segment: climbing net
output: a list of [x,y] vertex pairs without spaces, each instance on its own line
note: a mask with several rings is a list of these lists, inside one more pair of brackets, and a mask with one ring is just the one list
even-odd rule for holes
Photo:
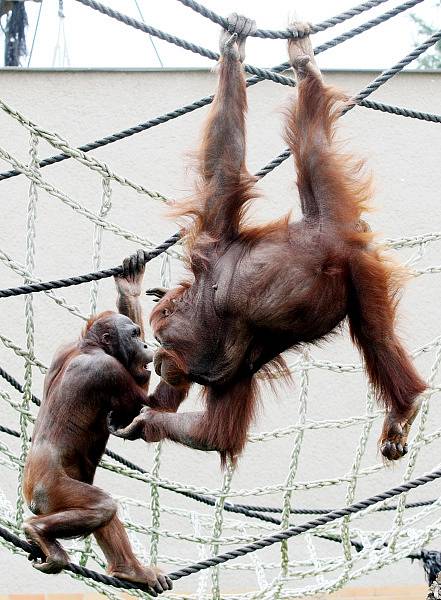
[[[146,456],[153,453],[150,467],[143,467],[108,448],[101,464],[103,476],[122,478],[112,489],[126,489],[126,480],[135,486],[132,495],[119,495],[122,516],[136,552],[145,563],[159,563],[176,580],[199,572],[182,585],[190,592],[179,595],[179,589],[166,597],[252,599],[304,597],[334,591],[367,574],[408,558],[422,561],[427,571],[436,569],[438,554],[427,550],[428,543],[441,535],[441,499],[408,500],[407,492],[441,477],[441,470],[415,478],[418,459],[424,448],[435,448],[441,429],[429,416],[429,408],[440,388],[437,378],[441,362],[441,335],[437,335],[412,351],[414,359],[423,359],[429,388],[422,398],[422,406],[397,487],[362,501],[356,499],[361,487],[366,497],[385,468],[383,463],[366,464],[375,453],[371,433],[383,418],[368,387],[362,414],[330,419],[313,418],[310,405],[312,371],[356,380],[356,392],[364,389],[361,363],[341,363],[325,359],[306,349],[288,364],[298,384],[297,403],[293,402],[292,425],[251,434],[248,452],[259,460],[265,460],[264,448],[282,439],[291,449],[284,480],[252,487],[235,487],[236,474],[230,463],[221,475],[214,457],[192,453],[192,461],[210,461],[220,480],[211,487],[197,480],[192,485],[183,477],[169,479],[163,472],[171,446],[142,446]],[[21,492],[22,471],[34,419],[40,401],[37,395],[46,366],[38,356],[35,327],[37,314],[35,292],[42,292],[50,302],[37,305],[45,312],[54,303],[81,321],[97,310],[99,281],[121,272],[119,267],[100,270],[104,235],[112,234],[144,248],[146,263],[160,256],[159,276],[162,285],[169,286],[173,271],[179,272],[182,259],[179,233],[160,244],[111,220],[115,188],[165,203],[168,198],[121,174],[89,152],[165,123],[211,103],[211,95],[155,118],[76,148],[58,134],[48,131],[0,99],[0,110],[23,127],[29,137],[29,160],[20,160],[0,144],[0,158],[10,169],[0,173],[0,181],[17,178],[16,196],[23,194],[22,182],[28,186],[25,264],[13,258],[5,247],[0,248],[0,260],[4,268],[19,276],[24,285],[0,290],[3,305],[2,316],[8,316],[7,298],[24,295],[25,344],[0,334],[5,353],[0,369],[3,385],[0,393],[5,419],[0,425],[0,465],[18,473],[18,488],[14,507],[8,489],[0,490],[0,544],[17,554],[35,553],[35,549],[22,539],[21,528],[25,514]],[[47,282],[38,277],[36,267],[37,240],[36,229],[38,197],[47,194],[93,224],[92,272]],[[304,480],[300,456],[310,432],[329,431],[335,440],[340,430],[360,430],[349,468],[343,474]],[[70,552],[73,562],[65,572],[111,598],[118,598],[118,588],[141,598],[147,591],[102,574],[104,562],[95,544],[89,538],[71,543]],[[70,160],[90,170],[102,187],[100,208],[96,213],[49,180],[48,166]],[[354,97],[355,105],[400,116],[441,124],[441,116],[368,100],[368,96],[441,39],[441,30],[426,40],[395,65],[383,72]],[[390,252],[404,252],[404,261],[416,278],[441,273],[441,265],[426,264],[441,240],[441,232],[434,231],[383,241]],[[92,0],[76,0],[126,25],[217,61],[217,54],[128,17]],[[410,0],[315,48],[317,54],[368,30],[424,1]],[[283,74],[288,65],[284,63],[268,70],[245,64],[249,87],[267,79],[279,85],[295,86],[294,80]],[[389,0],[371,0],[313,27],[315,32],[324,31]],[[53,290],[90,282],[87,313]],[[218,24],[225,25],[225,19],[191,0],[178,1]],[[319,498],[339,498],[342,509],[312,508],[311,489]],[[286,150],[256,173],[262,179],[290,156]],[[288,31],[256,30],[257,37],[280,39],[294,34]],[[39,142],[50,145],[58,153],[42,159]],[[21,377],[19,381],[4,368],[8,363]],[[41,347],[49,356],[54,349]]]

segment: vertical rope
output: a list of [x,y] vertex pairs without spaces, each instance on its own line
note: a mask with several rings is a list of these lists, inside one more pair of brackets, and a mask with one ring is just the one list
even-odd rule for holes
[[[99,217],[105,217],[110,211],[112,204],[112,191],[109,177],[102,177],[102,191],[101,204],[99,212]],[[93,270],[99,270],[101,262],[101,253],[103,230],[101,225],[95,224],[94,228],[93,247]],[[97,309],[98,290],[99,282],[93,281],[90,288],[89,299],[90,315],[95,314]],[[84,542],[84,550],[80,557],[80,565],[85,567],[92,545],[92,541],[91,536],[87,536]],[[62,9],[62,1],[61,3],[61,11]],[[64,18],[64,14],[61,16]]]
[[[100,217],[105,218],[111,209],[112,205],[112,196],[111,179],[108,177],[102,177],[102,193],[101,204],[99,212]],[[94,228],[93,249],[93,271],[99,270],[101,263],[101,253],[103,230],[103,226],[101,225],[95,224]],[[96,313],[99,281],[93,281],[91,285],[89,303],[90,301],[90,314],[92,315]]]
[[163,253],[161,259],[160,276],[161,286],[167,289],[171,287],[171,261],[169,253]]
[[[403,482],[409,481],[415,468],[417,459],[421,448],[421,442],[423,441],[429,412],[430,404],[429,402],[431,394],[427,392],[422,395],[422,401],[420,411],[420,417],[417,432],[412,442],[409,454],[409,461],[403,478]],[[392,532],[388,547],[392,553],[395,552],[398,537],[403,523],[406,503],[408,494],[404,493],[398,500]],[[435,357],[427,383],[430,387],[432,385],[441,365],[441,341],[438,341]]]
[[[285,483],[286,489],[283,495],[283,508],[280,527],[282,530],[289,527],[292,493],[292,489],[290,489],[294,482],[297,471],[300,452],[304,434],[304,429],[300,428],[294,435],[293,449],[291,455],[288,475]],[[306,420],[309,385],[309,351],[305,348],[302,353],[300,365],[300,384],[299,403],[297,425],[304,425]],[[288,540],[282,542],[280,551],[281,555],[281,577],[288,577],[289,562],[288,545]],[[282,585],[278,583],[274,598],[279,598],[282,590]]]
[[64,4],[63,0],[58,0],[58,30],[56,44],[54,50],[52,62],[52,67],[70,67],[70,62],[65,27],[65,23]]
[[316,578],[318,585],[322,586],[325,582],[323,575],[320,571],[321,567],[321,562],[319,559],[313,539],[313,535],[309,534],[305,534],[305,539],[306,545],[310,554],[314,568],[317,573]]
[[[345,499],[346,507],[353,503],[355,496],[356,489],[358,481],[358,476],[362,459],[365,453],[367,444],[372,427],[372,420],[368,420],[364,425],[355,454],[355,456],[350,473],[351,478],[347,488]],[[344,571],[339,579],[339,587],[342,587],[348,578],[349,571],[352,566],[352,551],[350,531],[350,516],[346,516],[343,520],[341,529],[341,533],[344,556],[346,561]],[[372,391],[369,387],[366,397],[366,414],[371,416],[375,409]]]
[[[148,553],[146,549],[139,539],[137,533],[133,529],[126,527],[126,530],[130,543],[135,554],[142,564],[149,564],[149,557]],[[132,519],[129,508],[128,504],[125,502],[120,500],[118,503],[118,511],[122,519],[123,523],[127,523],[132,521]]]
[[[18,473],[18,490],[16,506],[16,518],[17,526],[21,527],[23,522],[24,503],[22,494],[23,480],[23,471],[29,445],[28,440],[29,436],[27,431],[28,419],[27,415],[32,397],[32,365],[35,358],[34,345],[34,322],[33,295],[28,293],[25,297],[25,321],[27,354],[25,358],[24,379],[20,416],[21,445],[20,462]],[[38,197],[36,184],[31,182],[29,188],[27,211],[26,240],[26,253],[25,266],[28,273],[32,276],[35,265],[35,248],[37,203]],[[32,132],[30,138],[30,168],[38,170],[38,137]],[[30,279],[24,278],[24,284],[30,283]]]
[[[150,562],[153,566],[157,564],[159,540],[160,516],[161,516],[160,507],[160,498],[158,485],[152,482],[150,488],[150,506],[152,518],[152,529],[150,545]],[[161,263],[160,277],[161,285],[166,288],[170,287],[171,277],[171,269],[170,258],[168,254],[164,254]],[[161,460],[162,442],[158,442],[155,446],[153,462],[152,474],[154,478],[159,478]]]
[[[190,514],[190,518],[196,539],[200,537],[201,541],[198,545],[198,558],[200,561],[205,560],[208,556],[207,547],[203,540],[203,529],[200,517],[197,512],[192,511]],[[205,600],[206,596],[209,574],[207,570],[202,570],[199,574],[198,579],[198,583],[196,591],[196,596],[197,600]]]
[[[266,575],[263,562],[260,559],[257,553],[251,553],[249,558],[250,562],[254,569],[256,575],[257,583],[259,590],[263,591],[266,590],[269,584]],[[247,530],[244,522],[241,522],[238,527],[243,536],[245,540],[247,536]]]
[[[150,551],[150,562],[153,566],[157,564],[160,520],[160,500],[158,487],[155,483],[151,483],[150,500],[150,506],[152,517],[152,526],[153,530],[151,534]],[[161,452],[162,448],[162,442],[158,442],[155,447],[153,462],[152,475],[155,478],[159,477]]]
[[84,568],[87,564],[88,559],[91,553],[92,547],[92,537],[93,536],[89,535],[84,539],[84,544],[83,548],[80,553],[79,562],[80,566],[84,566]]
[[[211,553],[213,556],[219,553],[220,545],[218,541],[221,537],[222,531],[224,511],[223,510],[226,498],[229,492],[234,471],[233,465],[230,459],[228,457],[225,470],[221,492],[216,501],[214,513],[214,523],[212,536],[215,541],[212,545],[211,549]],[[212,600],[221,600],[219,573],[219,566],[217,566],[212,569]]]
[[[408,464],[403,478],[403,482],[409,480],[415,467],[420,448],[419,442],[423,439],[429,411],[429,400],[430,396],[427,392],[423,397],[420,414],[417,432],[411,445],[408,460]],[[391,553],[395,552],[399,534],[404,520],[405,508],[407,498],[407,494],[403,494],[398,501],[394,521],[388,546]],[[441,343],[439,340],[436,348],[435,359],[429,376],[427,382],[430,387],[432,385],[437,374],[441,363]],[[427,245],[422,243],[417,246],[417,252],[407,261],[406,266],[413,266],[419,262],[424,255]]]

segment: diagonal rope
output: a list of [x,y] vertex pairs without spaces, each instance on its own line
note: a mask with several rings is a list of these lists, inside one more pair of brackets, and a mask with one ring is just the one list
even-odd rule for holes
[[[364,101],[367,96],[371,94],[397,74],[402,71],[405,67],[422,54],[429,48],[437,43],[441,38],[441,30],[431,36],[407,55],[400,61],[388,69],[384,71],[355,96],[351,100],[351,104],[349,104],[341,114],[344,115],[360,102]],[[257,177],[262,177],[272,171],[291,156],[290,150],[286,149],[256,174]]]
[[[107,16],[117,20],[131,27],[153,36],[184,49],[198,54],[211,60],[217,61],[220,57],[219,53],[215,52],[192,43],[146,24],[100,3],[95,0],[75,0],[82,4]],[[271,81],[285,85],[295,85],[294,80],[277,74],[269,70],[256,67],[248,64],[243,64],[245,71],[249,73]]]
[[402,70],[422,54],[427,51],[427,49],[436,44],[441,38],[441,30],[439,30],[419,45],[404,58],[389,69],[382,73],[352,99],[357,104],[363,100],[369,95],[378,89],[382,85]]
[[[52,289],[73,286],[113,276],[122,273],[122,266],[72,277],[40,283],[34,283],[0,290],[0,298],[15,296]],[[353,103],[348,106],[342,114],[346,114],[350,110],[359,102],[363,100],[398,73],[405,67],[441,39],[441,31],[438,31],[408,54],[400,61],[387,70],[383,72],[364,88],[352,99]],[[145,262],[148,262],[161,254],[177,242],[181,238],[180,233],[177,233],[150,252],[145,252]],[[283,163],[291,155],[288,148],[255,174],[260,179]]]
[[[126,138],[184,115],[190,113],[211,103],[214,97],[210,95],[142,123],[80,146],[75,149],[86,153],[96,149]],[[424,0],[410,0],[379,16],[317,47],[314,51],[317,55],[383,23]],[[69,159],[74,155],[63,153],[39,161],[39,167],[42,168]],[[15,169],[0,173],[0,181],[6,179],[20,175],[21,171]],[[289,63],[284,62],[270,69],[275,73],[284,71],[290,68]],[[264,80],[256,75],[247,79],[247,88]],[[391,106],[387,112],[406,115],[407,109]],[[418,113],[422,115],[428,115],[424,120],[432,120],[427,113]],[[383,110],[372,105],[368,107],[377,110]],[[434,115],[438,120],[441,116]],[[388,108],[388,105],[381,105]]]
[[[127,177],[123,177],[111,170],[109,166],[95,157],[88,156],[79,148],[72,148],[69,143],[58,134],[48,131],[19,112],[0,99],[0,109],[14,119],[27,130],[31,133],[43,139],[55,148],[63,151],[63,154],[77,161],[106,178],[116,181],[123,186],[130,187],[138,193],[146,194],[152,198],[167,202],[167,198],[158,192],[150,190],[134,182]],[[22,172],[19,167],[15,166],[17,171]],[[41,162],[35,165],[41,167]]]
[[[323,523],[328,523],[341,518],[346,519],[351,514],[360,513],[359,517],[366,513],[360,511],[364,510],[365,506],[361,508],[355,508],[363,503],[352,504],[344,509],[332,511],[334,513],[323,515],[325,516],[321,518],[326,520],[321,523],[321,519],[317,519],[299,527],[291,526],[289,528],[289,521],[287,521],[287,515],[291,513],[292,510],[287,502],[285,502],[285,511],[282,516],[282,519],[276,519],[268,515],[262,514],[257,511],[254,511],[255,515],[249,513],[252,511],[247,511],[248,515],[242,508],[242,512],[248,516],[254,516],[262,520],[262,521],[267,520],[272,522],[281,521],[286,525],[286,529],[283,531],[275,535],[268,535],[260,540],[255,540],[255,536],[250,536],[247,540],[245,534],[241,538],[237,536],[238,543],[248,542],[253,539],[253,543],[234,550],[209,559],[200,561],[194,565],[191,565],[173,573],[171,575],[173,579],[178,579],[186,576],[190,574],[205,570],[213,566],[216,566],[221,564],[239,556],[243,556],[251,553],[258,549],[286,540],[290,537],[315,529],[312,535],[318,535],[323,537],[327,537],[326,529],[323,530]],[[406,526],[409,530],[402,529],[400,535],[409,535],[409,538],[406,543],[406,547],[404,548],[403,544],[399,543],[397,547],[397,552],[395,549],[395,544],[398,540],[398,528],[392,529],[392,544],[388,539],[385,543],[385,535],[376,539],[377,546],[371,542],[373,538],[368,532],[365,537],[353,527],[351,534],[353,536],[359,535],[362,543],[354,541],[350,535],[349,530],[346,531],[343,536],[346,550],[349,548],[348,544],[354,547],[361,546],[360,550],[363,550],[363,555],[362,559],[366,558],[370,558],[370,552],[372,552],[373,557],[371,563],[371,567],[374,562],[376,563],[375,568],[379,568],[395,557],[398,558],[406,556],[410,557],[408,554],[409,549],[424,547],[429,540],[431,535],[431,531],[435,532],[438,531],[441,524],[441,520],[438,520],[431,524],[432,529],[428,528],[423,531],[423,535],[419,534],[419,537],[412,533],[412,532],[409,528],[409,522]],[[98,586],[100,586],[108,584],[127,589],[134,589],[139,586],[131,587],[130,583],[128,587],[126,582],[122,582],[117,580],[112,582],[115,578],[108,577],[87,569],[78,570],[85,566],[80,561],[80,565],[70,565],[69,569],[76,575],[83,577],[88,577],[92,583],[92,581],[97,582],[90,585],[106,593],[106,590]],[[354,100],[354,105],[358,98],[363,103],[368,103],[363,106],[370,108],[374,108],[377,110],[383,110],[386,105],[381,105],[377,103],[370,103],[378,105],[376,107],[372,106],[369,106],[369,101],[363,100],[365,98],[381,85],[390,79],[395,73],[388,75],[388,71],[386,71],[371,82],[367,88],[364,88]],[[433,478],[426,479],[435,473],[439,473],[434,478],[441,477],[441,469],[433,473],[428,475],[423,483],[419,483],[408,488],[404,487],[410,482],[407,482],[399,488],[394,488],[388,492],[385,492],[386,498],[382,497],[382,495],[377,496],[364,501],[365,503],[374,499],[374,504],[367,504],[367,507],[372,506],[378,502],[383,501],[388,498],[401,494],[406,494],[408,490],[433,480]],[[314,572],[310,574],[322,578],[322,582],[324,582],[323,573],[330,572],[329,565],[327,565],[325,560],[315,560],[314,547],[311,552],[311,558],[310,562],[313,566]],[[431,433],[425,433],[423,429],[418,433],[420,434],[412,451],[416,456],[422,444],[428,443],[430,439],[435,439],[435,436],[439,436],[441,432],[441,429]],[[402,522],[402,510],[406,502],[406,496],[402,495],[398,503],[397,517],[401,518],[397,521],[397,525],[399,522],[400,527],[404,527],[404,522]],[[277,583],[268,584],[268,590],[265,589],[265,585],[260,585],[260,597],[269,597],[267,594],[271,592],[270,585],[277,585],[285,583],[279,578],[273,581]],[[346,563],[342,562],[339,563],[340,567],[346,570],[348,576],[347,579],[349,582],[349,567],[354,566],[350,554],[346,558]],[[329,591],[336,589],[336,586],[340,586],[341,576],[334,582],[324,584],[320,587]],[[16,462],[18,460],[16,456],[12,454],[8,454],[8,449],[2,445],[2,451],[7,458],[15,464],[20,464]],[[0,536],[8,543],[14,544],[14,542],[9,536],[11,532],[5,530],[0,531]],[[20,411],[19,403],[10,402],[11,406],[19,410],[21,414],[26,412],[26,418],[32,419],[31,413],[27,411]],[[28,348],[28,361],[34,363],[33,348]],[[332,534],[327,538],[342,544],[342,539]],[[0,430],[4,431],[13,435],[19,434],[9,429],[0,426]],[[220,539],[220,530],[219,532],[219,536],[214,535],[214,540],[216,543],[217,537],[223,543],[230,543],[224,538]],[[119,456],[109,451],[107,454],[112,457],[112,454],[116,460],[126,460],[121,457],[115,458]],[[413,0],[405,4],[408,6],[417,4],[416,3],[423,0]],[[115,600],[116,596],[109,589],[107,593],[109,597]],[[411,56],[409,55],[398,64],[398,72],[404,67],[399,65]],[[351,577],[357,576],[361,573],[362,569],[351,573]],[[429,267],[430,272],[438,272],[439,267]],[[291,563],[286,562],[286,567],[292,569],[294,562],[292,559]],[[204,490],[200,489],[206,493],[216,494],[216,491],[206,489]],[[419,256],[422,256],[423,252],[423,245],[420,243],[419,250]],[[403,490],[391,496],[387,495],[389,493],[399,489]],[[305,374],[306,374],[311,365],[318,366],[313,362],[305,368]],[[114,470],[117,472],[124,473],[124,470],[119,467],[119,472],[114,464]],[[404,116],[414,116],[409,114],[404,114],[401,112],[395,112],[392,114],[401,114]],[[343,511],[351,507],[354,509],[349,513],[344,513]],[[422,551],[420,554],[415,556],[415,558],[420,558],[424,560]],[[112,465],[105,463],[101,466],[107,467],[111,469]],[[341,478],[341,482],[346,481],[350,482],[347,476],[346,478]],[[213,498],[213,502],[219,504],[219,496],[217,499]],[[173,482],[171,482],[170,488],[174,491],[180,491],[173,488]],[[13,523],[8,524],[14,532],[15,530]],[[407,110],[397,107],[390,107],[393,108],[397,108],[398,111],[402,111]],[[285,486],[285,490],[288,491],[288,487],[295,489],[294,486]],[[24,541],[16,536],[16,540],[21,543]],[[181,565],[183,563],[175,560],[175,564]],[[433,122],[440,122],[429,118],[424,120],[430,120]],[[33,280],[25,275],[26,279],[29,279],[31,284]],[[310,527],[302,531],[300,527],[305,527]],[[87,550],[82,552],[84,557],[86,556]],[[410,477],[410,472],[405,473],[409,479]],[[284,536],[280,539],[277,535],[284,534]],[[287,597],[286,592],[280,596],[282,597]],[[210,504],[208,496],[205,503]],[[424,478],[419,478],[420,479],[409,483],[414,483],[416,481],[420,481]],[[225,503],[225,510],[229,509],[227,507],[228,503]],[[98,562],[99,567],[104,565],[98,561]],[[415,519],[419,519],[419,515],[415,515]],[[428,115],[427,113],[420,113],[420,115]],[[161,482],[157,482],[159,487],[161,487]],[[222,513],[219,513],[220,519],[222,519]],[[28,296],[29,300],[31,301],[32,296]],[[378,555],[378,558],[374,560],[375,555]],[[145,591],[150,591],[145,588],[141,588]],[[37,163],[34,167],[36,173]],[[148,529],[144,529],[143,532],[146,533]],[[240,511],[231,510],[231,512],[238,512]],[[225,498],[229,495],[225,492]],[[436,115],[430,115],[428,116],[437,117]],[[383,545],[384,551],[380,550]],[[362,476],[362,472],[360,471],[359,475]],[[5,466],[8,462],[3,462]],[[261,529],[266,529],[263,525]],[[326,45],[318,48],[324,48]],[[349,505],[350,499],[347,499]],[[409,62],[414,59],[412,57]],[[421,117],[413,117],[417,119]],[[413,259],[415,263],[415,256],[413,258]],[[421,274],[424,270],[420,270]],[[413,517],[408,521],[412,521]],[[190,540],[194,542],[198,540]],[[210,543],[214,543],[212,539]],[[370,421],[367,425],[370,426]],[[146,481],[149,478],[145,477]],[[190,494],[185,494],[190,497]],[[20,547],[23,549],[23,546],[17,546]],[[310,546],[313,545],[311,541]],[[288,570],[287,571],[287,575],[289,575]],[[32,180],[32,177],[28,177]],[[429,272],[427,269],[425,272]],[[132,476],[136,476],[133,473]],[[370,510],[366,512],[372,512]],[[139,593],[137,595],[141,597]],[[129,474],[128,471],[125,473]],[[1,538],[0,543],[2,543]],[[382,559],[380,556],[382,554]]]
[[[432,472],[390,489],[382,493],[333,511],[323,516],[298,526],[292,526],[284,530],[262,538],[254,542],[238,548],[198,562],[168,574],[169,579],[175,581],[201,571],[229,561],[310,531],[318,527],[337,520],[351,514],[359,512],[379,502],[402,494],[431,482],[441,477],[441,469],[437,469]],[[142,589],[155,597],[157,593],[145,586],[124,581],[117,578],[102,574],[70,562],[64,569],[82,577],[89,578],[97,582],[124,589]],[[41,550],[34,545],[26,541],[4,528],[0,526],[0,536],[6,541],[36,558],[41,557]]]
[[[191,43],[187,41],[142,23],[131,17],[123,14],[94,0],[75,0],[105,15],[115,19],[129,26],[159,38],[183,48],[199,54],[212,60],[218,60],[219,54]],[[383,22],[388,19],[393,17],[407,9],[412,8],[425,0],[409,0],[403,4],[398,6],[384,14],[332,40],[323,45],[323,49],[328,49],[347,39]],[[244,64],[244,70],[254,75],[286,85],[295,85],[295,82],[291,79],[284,78],[277,75],[275,70],[260,69],[252,65]],[[288,37],[292,37],[291,33]]]
[[258,550],[297,536],[312,530],[320,526],[358,512],[383,500],[397,496],[435,480],[441,477],[441,469],[437,469],[425,475],[390,489],[382,493],[352,504],[344,508],[332,511],[326,515],[310,521],[302,525],[292,526],[283,531],[281,531],[252,543],[236,549],[199,562],[177,571],[168,574],[171,580],[176,580],[182,578],[200,571],[226,562]]
[[[260,513],[281,514],[286,509],[282,508],[225,502],[224,507],[225,511],[239,514],[271,523],[280,525],[282,520]],[[216,506],[216,498],[202,494],[178,489],[172,487],[163,482],[157,481],[155,485],[182,495],[210,506]],[[117,462],[134,471],[144,474],[149,473],[145,469],[107,448],[104,453]],[[312,508],[294,508],[290,507],[290,514],[301,515],[324,515],[336,509],[333,508],[324,508],[320,509]],[[0,366],[0,376],[21,394],[23,393],[23,386]],[[429,506],[435,503],[436,499],[426,500],[406,503],[406,509],[419,508]],[[20,433],[4,426],[0,425],[0,431],[15,437],[20,437]],[[397,510],[397,505],[385,505],[378,508],[378,512],[393,511]],[[38,408],[41,404],[41,400],[32,394],[30,399]]]

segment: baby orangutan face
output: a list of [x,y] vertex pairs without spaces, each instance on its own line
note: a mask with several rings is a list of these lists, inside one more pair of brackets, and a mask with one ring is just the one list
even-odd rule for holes
[[98,340],[103,350],[108,354],[115,357],[118,361],[126,367],[138,385],[147,390],[150,378],[149,364],[152,362],[153,356],[147,345],[141,338],[141,330],[139,326],[126,316],[121,314],[108,312],[102,317],[96,320],[88,332],[88,336]]

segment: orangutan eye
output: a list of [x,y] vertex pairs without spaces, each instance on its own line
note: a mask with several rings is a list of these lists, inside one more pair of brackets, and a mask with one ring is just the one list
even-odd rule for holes
[[162,313],[164,317],[168,317],[170,315],[170,311],[166,308],[162,310]]

